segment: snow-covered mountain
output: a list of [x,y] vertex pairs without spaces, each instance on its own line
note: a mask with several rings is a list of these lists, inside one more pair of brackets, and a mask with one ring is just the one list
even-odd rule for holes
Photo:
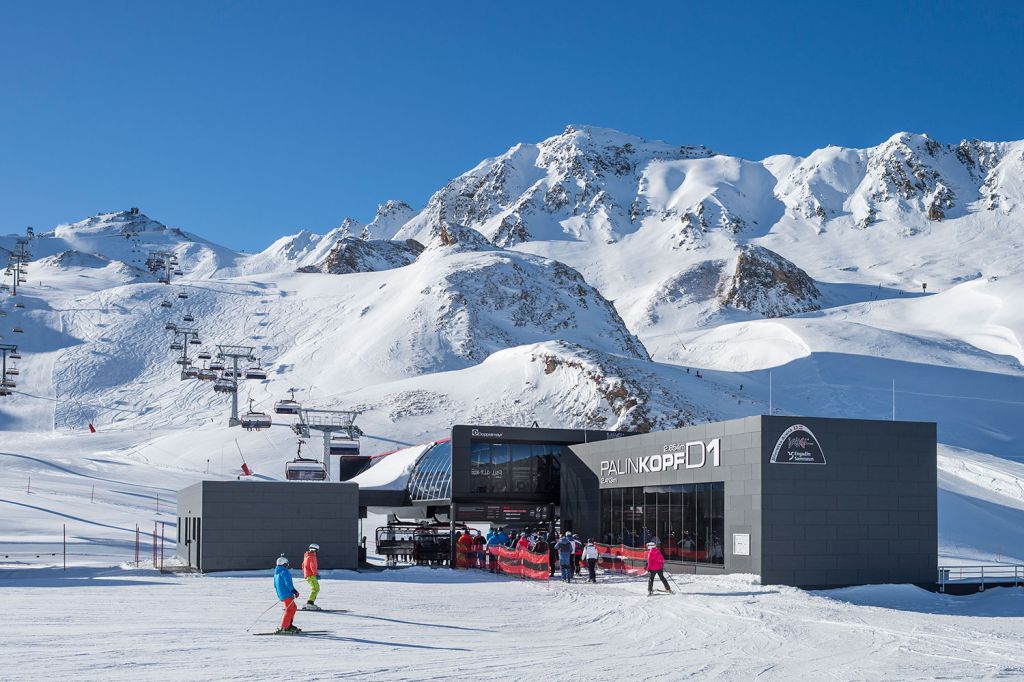
[[[106,213],[36,234],[25,243],[32,255],[16,300],[0,290],[0,335],[21,348],[15,395],[0,399],[0,430],[57,435],[93,424],[143,452],[151,465],[163,453],[178,471],[196,471],[205,461],[193,437],[234,449],[233,439],[271,476],[292,447],[287,429],[247,435],[224,427],[228,400],[205,382],[181,379],[168,323],[196,328],[201,342],[189,354],[221,344],[251,345],[269,379],[243,382],[242,396],[265,408],[295,386],[306,404],[359,409],[369,453],[435,438],[457,422],[595,426],[641,430],[771,411],[876,418],[891,416],[937,421],[944,446],[1024,460],[1024,316],[1018,312],[1024,281],[1024,142],[942,142],[903,132],[868,150],[826,147],[807,155],[745,160],[695,146],[668,144],[589,126],[572,126],[537,144],[517,144],[450,181],[417,210],[400,201],[385,201],[367,224],[348,217],[333,230],[286,235],[258,254],[241,254],[133,211]],[[145,263],[152,251],[174,252],[182,274],[161,285]],[[0,258],[18,245],[15,235],[0,237]]]

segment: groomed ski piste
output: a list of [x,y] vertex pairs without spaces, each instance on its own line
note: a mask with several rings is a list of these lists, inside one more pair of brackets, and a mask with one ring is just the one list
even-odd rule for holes
[[[617,176],[588,175],[587,197],[607,188],[608,205],[578,216],[522,211],[528,238],[516,243],[499,234],[516,201],[468,226],[438,224],[434,201],[422,210],[386,208],[367,229],[374,239],[418,239],[425,250],[403,265],[378,254],[324,264],[334,245],[356,228],[284,238],[257,255],[242,254],[146,218],[115,211],[37,234],[19,296],[0,293],[0,334],[23,350],[14,395],[0,399],[0,587],[10,610],[0,658],[0,680],[39,676],[90,680],[247,679],[610,679],[907,679],[1024,677],[1024,594],[1012,587],[955,597],[900,584],[814,592],[761,584],[758,576],[676,577],[680,594],[646,597],[646,580],[602,573],[596,585],[530,582],[478,572],[413,567],[384,570],[370,547],[372,569],[322,572],[321,607],[349,613],[297,613],[296,626],[324,633],[253,638],[276,628],[281,616],[272,585],[273,555],[265,571],[201,575],[160,573],[152,566],[152,529],[164,530],[163,566],[174,567],[175,491],[202,479],[235,480],[243,460],[259,480],[279,480],[296,450],[289,417],[258,433],[226,428],[227,400],[204,382],[180,380],[165,323],[191,313],[204,342],[253,345],[269,379],[243,382],[239,397],[267,411],[293,387],[304,405],[359,410],[363,452],[382,453],[443,438],[455,423],[663,429],[686,423],[768,413],[927,420],[939,423],[939,555],[941,565],[1024,564],[1024,331],[1020,143],[995,143],[985,199],[947,153],[930,153],[926,137],[899,135],[872,150],[821,149],[806,159],[652,158],[637,160],[643,190]],[[506,169],[494,196],[527,197],[565,182],[556,172],[630,142],[641,156],[650,149],[623,133],[577,127],[538,145],[522,145],[485,162],[439,194]],[[762,246],[797,264],[816,285],[814,301],[740,277],[746,308],[724,303],[704,280],[734,268],[736,246]],[[937,168],[959,197],[942,222],[921,218],[925,200],[879,199],[876,159],[896,154]],[[669,248],[667,219],[700,205],[707,221],[696,246]],[[364,475],[376,485],[401,485],[416,450],[384,458]],[[177,252],[183,275],[162,286],[143,265],[148,251]],[[617,212],[638,197],[646,208],[634,224]],[[0,256],[15,247],[14,237],[0,236]],[[371,537],[380,517],[364,520],[363,534]],[[820,199],[826,220],[811,217]]]

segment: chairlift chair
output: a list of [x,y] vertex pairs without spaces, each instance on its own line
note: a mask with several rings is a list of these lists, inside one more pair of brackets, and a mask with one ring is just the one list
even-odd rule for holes
[[12,330],[13,333],[23,333],[23,329],[19,327],[14,327]]
[[6,369],[6,374],[12,376],[16,376],[20,373],[17,367],[10,367]]
[[181,269],[177,269],[173,271],[173,273],[175,276],[179,276],[183,275],[183,271],[179,270]]
[[330,441],[329,450],[330,454],[335,455],[351,456],[360,454],[360,441],[357,439],[351,439],[343,437],[332,437]]
[[216,374],[214,371],[207,368],[205,368],[198,371],[198,375],[197,378],[204,381],[212,380],[216,380]]
[[175,363],[183,366],[184,367],[190,366],[191,365],[191,361],[187,358],[178,358],[175,362]]
[[11,379],[4,378],[0,380],[0,385],[9,388],[16,388],[16,382]]
[[250,397],[249,402],[249,410],[242,415],[240,419],[240,424],[243,429],[248,430],[258,430],[272,427],[272,423],[271,418],[268,414],[254,410],[253,403],[255,402]]
[[298,451],[296,457],[285,465],[285,476],[286,480],[295,481],[322,481],[327,479],[327,473],[322,463],[315,459],[311,459],[303,458],[301,452],[303,442],[300,438],[298,441]]
[[169,347],[170,350],[183,350],[184,347],[182,343],[175,341],[170,344]]
[[212,358],[212,354],[208,351],[203,350],[205,351],[200,351],[198,354],[198,358],[202,360],[209,360]]
[[189,295],[185,292],[178,292],[177,297],[181,299],[187,299]]
[[190,345],[201,345],[202,341],[196,337],[193,337],[189,342]]
[[166,322],[168,323],[165,323],[165,330],[177,331],[176,330],[177,328],[175,323],[170,322]]
[[210,369],[216,371],[223,371],[225,368],[224,363],[220,360],[213,360],[209,366]]
[[200,371],[193,367],[190,366],[183,369],[182,374],[183,379],[197,379]]
[[12,394],[13,393],[6,388],[7,387],[1,386],[0,386],[0,397],[8,396]]
[[22,356],[21,356],[20,352],[16,351],[14,351],[9,354],[10,359],[21,359]]
[[160,306],[164,308],[172,308],[172,304],[169,300],[165,300],[161,302]]
[[193,315],[187,313],[182,317],[183,321],[188,322],[194,322],[194,318]]
[[244,375],[246,379],[264,380],[267,379],[267,373],[258,363],[247,368]]
[[232,393],[236,392],[235,383],[228,379],[220,378],[215,380],[214,385],[214,391],[220,393]]
[[234,368],[227,368],[223,370],[222,375],[227,378],[236,378],[236,374]]
[[280,414],[287,414],[294,415],[299,413],[300,405],[294,398],[295,394],[295,389],[291,389],[290,392],[291,398],[277,401],[274,408],[275,413]]
[[25,306],[23,303],[19,302],[18,302],[16,303],[15,304],[15,308],[25,308]]

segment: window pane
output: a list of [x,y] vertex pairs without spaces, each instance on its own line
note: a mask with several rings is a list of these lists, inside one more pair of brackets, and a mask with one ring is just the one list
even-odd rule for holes
[[490,443],[472,443],[471,450],[470,487],[471,491],[475,493],[487,493],[490,485],[491,467]]
[[685,561],[691,562],[695,561],[696,557],[695,533],[696,531],[696,501],[695,486],[692,484],[683,485],[683,495],[682,493],[684,522],[683,549],[682,554]]
[[712,531],[711,563],[724,565],[724,483],[714,483],[712,486]]
[[696,545],[696,556],[698,562],[705,563],[709,561],[710,540],[711,504],[710,484],[702,483],[697,485],[696,502],[697,532],[695,537]]
[[535,468],[530,445],[526,444],[514,444],[510,446],[511,460],[509,486],[509,492],[523,494],[539,492],[535,475]]
[[508,493],[509,467],[511,456],[511,447],[507,444],[491,443],[491,482],[489,492],[498,493]]
[[611,541],[612,544],[619,544],[623,542],[623,527],[622,500],[623,498],[622,489],[616,488],[611,490],[610,505],[611,529],[612,536]]

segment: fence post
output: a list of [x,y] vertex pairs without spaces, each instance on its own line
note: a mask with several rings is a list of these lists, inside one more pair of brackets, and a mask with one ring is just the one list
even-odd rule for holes
[[66,522],[63,526],[63,570],[67,571],[66,570]]
[[95,485],[93,485],[92,488],[90,498],[90,502],[93,503],[94,501]]
[[31,478],[29,475],[27,485],[27,491],[26,489],[27,494],[31,494]]
[[166,524],[161,521],[160,529],[161,533],[160,548],[160,569],[162,572],[164,565],[164,557],[165,535],[165,528]]
[[139,529],[138,524],[136,524],[135,547],[135,564],[138,569],[139,563]]
[[156,513],[159,514],[160,512],[160,500],[158,492],[156,495]]

